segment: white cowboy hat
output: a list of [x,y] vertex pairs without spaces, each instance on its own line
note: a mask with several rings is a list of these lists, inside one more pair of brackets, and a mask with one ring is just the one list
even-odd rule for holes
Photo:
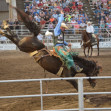
[[54,34],[52,32],[46,31],[45,36],[52,36]]
[[61,27],[63,27],[67,29],[69,29],[66,25],[65,23],[61,23]]
[[93,23],[89,21],[88,23],[87,21],[87,24],[91,24]]

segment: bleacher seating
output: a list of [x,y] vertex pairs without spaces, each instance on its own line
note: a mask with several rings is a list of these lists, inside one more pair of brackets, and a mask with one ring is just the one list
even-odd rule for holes
[[[71,38],[72,38],[72,34],[74,38],[78,37],[79,39],[81,32],[81,30],[85,29],[86,23],[90,20],[87,14],[84,10],[84,4],[82,0],[58,0],[60,1],[56,0],[24,0],[24,11],[33,19],[31,20],[39,24],[41,23],[42,25],[42,31],[40,31],[44,34],[46,30],[49,30],[54,28],[57,22],[59,15],[61,9],[63,9],[65,13],[65,18],[64,22],[67,24],[70,29],[66,31],[66,37]],[[111,26],[111,10],[110,7],[108,9],[110,13],[110,14],[107,14],[107,12],[105,9],[105,13],[107,16],[100,18],[105,18],[103,20],[102,22],[102,19],[99,20],[99,17],[98,20],[98,24],[94,24],[96,34],[100,33],[102,37],[107,37],[107,35],[109,36],[111,32],[111,28],[107,28]],[[98,6],[97,4],[93,4],[92,0],[88,0],[91,8],[93,11],[95,13]],[[26,29],[25,27],[20,28],[19,26],[19,29],[22,30],[24,30],[25,33]],[[106,19],[109,19],[110,17],[109,24],[105,22],[107,21]],[[108,0],[109,6],[111,0]],[[11,22],[8,23],[11,24],[13,27],[13,23]],[[101,12],[103,8],[100,8],[100,10]],[[21,36],[23,33],[23,31],[22,32],[22,34],[18,33]],[[105,16],[104,15],[103,12],[101,15]],[[95,14],[96,17],[97,17],[99,16]],[[103,22],[104,20],[105,24],[105,26]],[[99,7],[101,7],[100,4]],[[20,25],[20,24],[21,23],[17,24]],[[15,26],[14,29],[15,31]]]

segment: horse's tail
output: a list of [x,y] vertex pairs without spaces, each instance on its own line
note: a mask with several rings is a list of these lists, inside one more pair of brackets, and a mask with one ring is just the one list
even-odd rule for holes
[[40,33],[40,28],[41,30],[40,25],[39,27],[36,23],[32,22],[32,21],[28,15],[26,13],[19,9],[10,5],[12,8],[16,10],[19,15],[21,19],[24,23],[25,25],[30,31],[31,32],[36,36]]

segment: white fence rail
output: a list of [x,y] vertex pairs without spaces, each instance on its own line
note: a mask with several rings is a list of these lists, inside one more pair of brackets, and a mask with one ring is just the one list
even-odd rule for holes
[[[95,111],[99,110],[101,111],[103,110],[107,111],[105,110],[109,110],[111,111],[111,107],[109,108],[84,108],[84,102],[83,97],[84,95],[88,95],[103,94],[111,94],[111,92],[83,92],[83,80],[88,79],[90,78],[88,77],[72,77],[68,78],[54,78],[38,79],[29,79],[13,80],[0,80],[0,83],[5,83],[20,82],[30,82],[39,81],[40,83],[40,94],[30,95],[24,95],[8,96],[0,96],[0,99],[13,98],[21,98],[36,97],[41,97],[41,111],[83,111],[88,110],[86,111],[94,110],[92,111],[97,110]],[[43,107],[43,97],[50,96],[64,96],[68,95],[66,96],[73,95],[78,95],[79,103],[79,108],[73,109],[63,109],[57,110],[59,109],[55,110],[44,110]],[[78,80],[78,93],[66,93],[50,94],[43,94],[43,90],[42,92],[43,88],[42,85],[43,81],[47,81],[62,80],[72,80],[74,79]],[[91,77],[91,79],[111,79],[111,76],[101,76],[99,77]]]

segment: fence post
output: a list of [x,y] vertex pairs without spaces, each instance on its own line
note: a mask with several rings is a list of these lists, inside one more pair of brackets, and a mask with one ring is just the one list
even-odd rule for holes
[[79,95],[78,93],[79,98],[78,96],[79,104],[79,111],[84,111],[84,105],[83,92],[83,80],[84,79],[80,78],[78,80],[78,91]]
[[41,111],[43,111],[43,97],[42,94],[43,96],[42,92],[43,94],[42,89],[42,80],[40,80],[40,88],[41,100]]

